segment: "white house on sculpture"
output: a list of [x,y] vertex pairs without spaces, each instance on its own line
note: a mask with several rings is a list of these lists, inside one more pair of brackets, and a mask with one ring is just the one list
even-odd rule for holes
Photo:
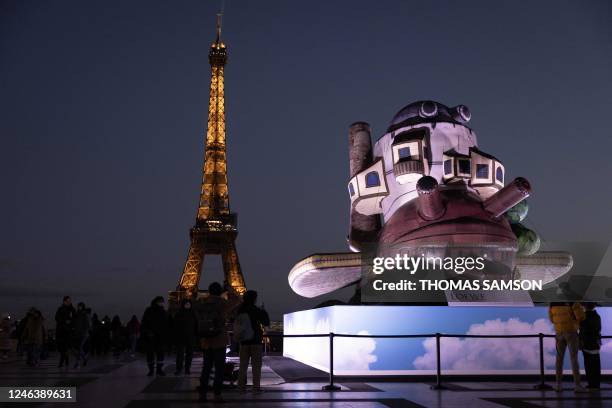
[[407,202],[417,197],[416,183],[424,175],[433,176],[443,188],[451,188],[460,184],[462,188],[468,187],[484,200],[492,195],[504,186],[505,167],[497,158],[478,149],[476,136],[473,130],[466,125],[472,115],[464,104],[451,109],[432,101],[425,101],[407,106],[395,115],[388,130],[373,146],[373,164],[352,177],[348,184],[348,191],[355,210],[364,215],[382,214],[384,222],[391,217],[397,209]]

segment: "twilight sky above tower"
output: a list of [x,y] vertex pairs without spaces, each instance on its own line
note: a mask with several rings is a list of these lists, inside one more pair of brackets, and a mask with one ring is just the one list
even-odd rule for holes
[[[612,101],[612,5],[607,1],[545,1],[532,3],[469,1],[468,2],[350,1],[334,2],[226,1],[223,36],[229,50],[225,76],[228,175],[231,185],[231,211],[239,213],[238,251],[247,286],[257,290],[274,319],[284,312],[309,307],[324,299],[299,299],[286,284],[287,271],[307,253],[345,251],[348,228],[348,126],[357,120],[370,122],[375,142],[398,110],[414,100],[431,99],[451,105],[468,105],[480,146],[503,160],[509,179],[523,175],[533,183],[529,221],[547,241],[609,239],[612,221],[609,211],[612,140],[608,123]],[[185,261],[189,227],[193,224],[200,185],[210,74],[207,52],[214,38],[217,1],[33,2],[10,0],[0,4],[0,186],[0,310],[21,313],[27,306],[38,305],[49,316],[65,293],[86,302],[102,313],[140,314],[152,297],[175,286]],[[214,272],[202,278],[201,287],[224,276],[217,256],[204,266]]]

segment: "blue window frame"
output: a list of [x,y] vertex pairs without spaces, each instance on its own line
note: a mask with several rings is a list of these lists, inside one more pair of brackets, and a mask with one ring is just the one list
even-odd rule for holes
[[501,182],[502,184],[504,181],[504,175],[503,171],[501,167],[497,167],[496,172],[496,177],[497,181]]
[[380,186],[380,178],[377,172],[373,171],[366,174],[366,187],[371,187]]
[[476,177],[479,178],[489,178],[489,165],[485,164],[477,164],[476,167]]
[[398,149],[398,155],[400,160],[406,159],[410,159],[411,157],[411,153],[409,145]]
[[471,174],[470,161],[469,159],[459,159],[458,161],[459,169],[459,173],[467,174]]
[[447,175],[452,174],[452,159],[448,159],[444,161],[444,174]]
[[355,191],[352,183],[353,182],[349,183],[348,187],[350,196],[353,197],[355,195]]

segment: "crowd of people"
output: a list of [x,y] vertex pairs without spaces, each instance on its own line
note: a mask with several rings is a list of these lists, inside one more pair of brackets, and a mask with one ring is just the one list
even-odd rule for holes
[[[190,374],[194,352],[198,347],[203,353],[203,363],[198,390],[201,400],[206,400],[209,389],[209,380],[214,368],[212,391],[215,402],[222,399],[223,382],[228,366],[225,359],[229,349],[238,348],[239,359],[238,380],[238,391],[245,392],[248,366],[252,366],[253,392],[260,393],[264,330],[271,323],[265,310],[257,306],[257,291],[248,290],[241,296],[232,290],[228,291],[226,297],[221,283],[213,282],[204,301],[195,303],[188,299],[182,301],[179,308],[171,313],[166,309],[164,299],[161,295],[154,298],[144,312],[141,321],[134,315],[125,326],[117,315],[111,320],[107,315],[101,320],[81,301],[74,307],[70,296],[65,296],[55,315],[55,332],[47,331],[45,319],[39,309],[31,308],[23,319],[13,324],[7,316],[0,321],[0,353],[7,356],[10,346],[5,346],[4,339],[17,339],[17,353],[27,353],[26,364],[35,367],[47,356],[50,349],[55,348],[59,355],[58,367],[68,368],[73,357],[73,368],[86,367],[90,355],[104,355],[111,352],[116,356],[124,355],[134,357],[136,350],[140,349],[145,352],[149,375],[165,376],[164,366],[166,354],[176,351],[175,375]],[[228,326],[233,322],[233,336],[229,336]]]
[[87,365],[88,355],[105,355],[111,352],[116,356],[129,351],[133,357],[136,350],[136,340],[139,334],[140,323],[134,314],[127,325],[123,324],[119,316],[115,315],[112,320],[108,316],[104,316],[101,321],[96,313],[91,314],[91,310],[82,302],[78,303],[75,309],[69,296],[65,296],[62,304],[58,309],[55,315],[56,328],[55,333],[55,344],[60,356],[59,367],[69,366],[70,353],[75,357],[74,368]]
[[[45,359],[50,351],[57,350],[59,354],[59,367],[69,367],[70,357],[74,358],[73,369],[86,365],[90,355],[102,356],[110,352],[118,356],[125,352],[135,353],[140,325],[138,318],[134,315],[127,325],[123,325],[118,315],[111,320],[107,315],[100,320],[96,313],[91,314],[91,310],[83,302],[79,302],[75,308],[70,297],[66,295],[54,316],[55,324],[48,324],[41,311],[34,307],[30,308],[25,317],[13,323],[8,315],[3,316],[0,325],[0,352],[3,358],[7,358],[9,350],[13,348],[13,343],[17,343],[16,350],[19,355],[27,354],[26,365],[37,366],[41,359]],[[48,331],[47,326],[54,328]]]
[[[595,309],[596,303],[575,303],[558,302],[550,304],[549,317],[555,328],[556,350],[556,391],[562,392],[563,365],[565,350],[569,349],[569,353],[575,392],[579,393],[600,389],[601,371],[600,355],[601,341],[601,318]],[[578,356],[578,349],[582,350],[587,384],[586,388],[582,386],[579,369]]]
[[[176,349],[176,368],[175,375],[190,374],[194,348],[198,344],[203,352],[203,365],[198,389],[201,401],[207,401],[210,377],[214,368],[212,392],[215,401],[222,400],[223,381],[226,370],[226,357],[228,345],[238,344],[240,357],[238,390],[243,393],[246,389],[247,370],[250,363],[252,367],[253,392],[261,393],[261,374],[264,328],[270,324],[269,316],[265,310],[256,306],[257,292],[250,290],[245,292],[242,297],[231,290],[227,294],[227,298],[223,297],[223,287],[217,282],[213,282],[208,289],[208,296],[194,311],[194,304],[188,298],[182,301],[179,309],[173,316],[169,316],[165,308],[164,298],[160,296],[154,298],[144,313],[141,325],[141,340],[146,352],[148,370],[147,376],[165,376],[164,365],[166,352],[171,341]],[[234,322],[232,340],[228,335],[228,323]]]

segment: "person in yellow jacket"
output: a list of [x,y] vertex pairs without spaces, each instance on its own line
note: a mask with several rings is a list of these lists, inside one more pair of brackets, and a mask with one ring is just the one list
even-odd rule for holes
[[588,392],[588,390],[581,385],[579,368],[578,363],[578,355],[579,341],[578,332],[580,323],[585,317],[584,309],[580,303],[572,303],[559,302],[555,303],[551,303],[549,310],[549,317],[554,326],[556,334],[556,390],[561,393],[562,389],[563,364],[566,347],[569,349],[570,359],[575,388],[575,392]]

